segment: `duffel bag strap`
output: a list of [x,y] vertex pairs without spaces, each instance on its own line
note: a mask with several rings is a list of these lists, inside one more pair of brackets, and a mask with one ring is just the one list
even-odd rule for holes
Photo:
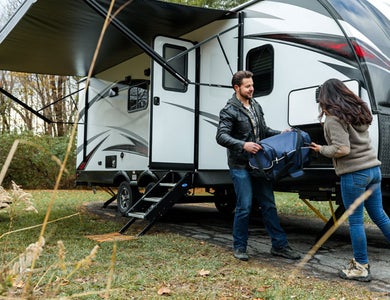
[[253,166],[249,161],[249,171],[250,175],[257,178],[261,178],[269,180],[269,179],[264,171],[261,163],[257,156],[253,154],[251,154],[251,157],[256,161],[256,165],[258,166]]

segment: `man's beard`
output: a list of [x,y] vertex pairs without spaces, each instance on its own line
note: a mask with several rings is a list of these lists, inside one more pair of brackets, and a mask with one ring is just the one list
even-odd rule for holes
[[251,100],[252,98],[252,94],[250,97],[248,94],[244,94],[240,92],[240,96],[247,100]]

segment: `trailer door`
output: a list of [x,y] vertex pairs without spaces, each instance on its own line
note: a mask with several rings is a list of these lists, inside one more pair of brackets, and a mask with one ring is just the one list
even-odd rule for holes
[[[152,116],[150,150],[150,168],[193,168],[194,164],[195,142],[195,85],[191,84],[185,85],[165,70],[157,63],[153,61],[152,96]],[[184,77],[189,79],[191,82],[195,82],[196,67],[196,58],[195,51],[191,51],[184,55],[176,58],[174,57],[193,46],[191,42],[159,36],[154,41],[154,50],[167,60],[169,65]]]

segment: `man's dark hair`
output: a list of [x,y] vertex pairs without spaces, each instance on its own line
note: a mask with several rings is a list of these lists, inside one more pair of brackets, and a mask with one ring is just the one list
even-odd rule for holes
[[240,86],[244,78],[251,78],[253,77],[253,73],[249,71],[243,70],[237,72],[233,75],[231,83],[233,88],[234,88],[234,85],[236,85]]

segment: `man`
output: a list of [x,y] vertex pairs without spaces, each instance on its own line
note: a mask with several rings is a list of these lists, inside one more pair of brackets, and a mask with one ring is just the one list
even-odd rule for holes
[[228,163],[231,177],[233,182],[237,200],[234,219],[233,230],[233,239],[234,257],[240,260],[248,261],[247,247],[249,216],[251,211],[253,195],[258,202],[259,202],[266,231],[270,235],[272,244],[271,251],[272,255],[284,257],[290,259],[298,259],[301,257],[299,253],[291,249],[288,243],[285,232],[280,225],[274,198],[272,182],[262,179],[251,177],[248,171],[248,162],[250,154],[256,154],[262,147],[255,142],[267,137],[281,133],[266,126],[263,112],[261,107],[253,98],[254,87],[252,78],[253,74],[248,71],[239,71],[233,75],[232,82],[232,86],[235,92],[224,108],[220,112],[220,119],[216,137],[217,143],[227,148]]

